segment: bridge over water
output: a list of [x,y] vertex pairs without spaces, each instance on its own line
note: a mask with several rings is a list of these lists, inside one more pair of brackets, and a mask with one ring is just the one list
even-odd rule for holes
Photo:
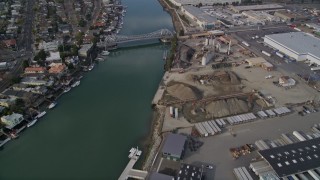
[[117,45],[123,43],[134,42],[146,40],[161,39],[169,39],[173,37],[173,33],[170,30],[166,29],[161,29],[150,33],[137,35],[110,35],[106,36],[104,41],[97,44],[99,48],[100,47],[107,47]]

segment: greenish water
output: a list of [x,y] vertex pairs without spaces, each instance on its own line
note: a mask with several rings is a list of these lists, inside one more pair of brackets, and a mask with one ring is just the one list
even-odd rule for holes
[[[133,146],[137,146],[149,131],[152,112],[150,107],[152,99],[163,74],[163,66],[162,55],[164,47],[159,44],[118,50],[112,53],[108,60],[97,65],[93,71],[85,75],[80,85],[61,97],[56,108],[52,110],[34,126],[23,132],[19,139],[9,142],[0,153],[0,180],[21,179],[103,179],[111,180],[117,179],[128,162],[128,150]],[[164,27],[172,28],[170,17],[155,0],[128,0],[122,2],[128,7],[124,22],[123,34],[136,34],[150,32]]]

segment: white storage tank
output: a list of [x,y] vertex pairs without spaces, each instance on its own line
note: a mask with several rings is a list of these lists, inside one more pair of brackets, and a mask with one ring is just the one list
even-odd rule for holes
[[170,112],[170,116],[173,117],[173,107],[171,105],[169,109],[171,110],[169,110]]
[[175,118],[178,119],[178,108],[175,108]]

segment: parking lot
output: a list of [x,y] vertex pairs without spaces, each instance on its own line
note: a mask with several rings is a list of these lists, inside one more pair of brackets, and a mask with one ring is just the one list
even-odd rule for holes
[[[316,123],[319,123],[318,116],[319,118],[320,113],[313,113],[302,117],[295,112],[286,116],[269,119],[261,120],[250,123],[233,126],[233,132],[237,135],[234,137],[227,131],[219,135],[199,139],[205,143],[198,151],[194,152],[187,151],[184,162],[189,163],[199,162],[212,164],[215,168],[215,172],[214,179],[235,179],[235,178],[232,172],[234,168],[242,166],[248,167],[251,160],[258,157],[257,151],[245,156],[241,156],[238,160],[233,160],[230,151],[229,153],[229,148],[236,147],[249,143],[253,143],[257,140],[264,139],[278,139],[282,133],[291,133],[295,130],[309,132],[311,127]],[[258,179],[258,176],[252,175],[254,179]]]

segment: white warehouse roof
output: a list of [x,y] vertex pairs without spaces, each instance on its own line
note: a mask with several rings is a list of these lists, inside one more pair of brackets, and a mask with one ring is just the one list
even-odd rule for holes
[[211,16],[203,11],[199,8],[194,6],[188,5],[187,6],[183,6],[183,9],[191,14],[195,17],[200,21],[208,23],[216,22],[218,18]]
[[282,47],[290,50],[298,54],[304,54],[308,55],[313,56],[319,59],[320,57],[320,39],[306,33],[302,32],[292,32],[290,33],[284,33],[278,34],[266,35],[265,38],[269,39],[275,43],[282,46]]
[[233,2],[241,2],[241,0],[170,0],[172,3],[178,6],[189,5],[197,5],[201,3],[201,4],[206,5],[212,5],[217,3],[221,3],[222,4],[227,3],[231,4]]

